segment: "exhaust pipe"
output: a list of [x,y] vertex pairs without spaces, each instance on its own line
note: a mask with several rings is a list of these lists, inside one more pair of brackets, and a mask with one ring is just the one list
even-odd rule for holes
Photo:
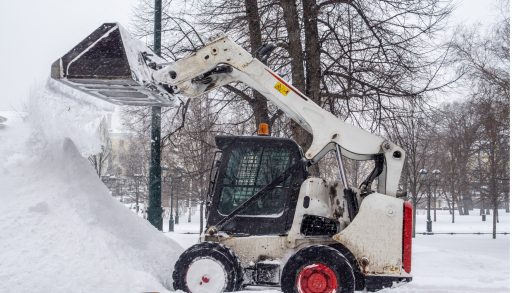
[[88,94],[118,105],[157,106],[168,106],[172,104],[173,99],[171,94],[164,88],[153,80],[152,73],[161,67],[166,61],[152,52],[145,44],[138,40],[133,39],[126,30],[116,23],[105,23],[97,29],[67,53],[51,65],[51,77],[56,80]]

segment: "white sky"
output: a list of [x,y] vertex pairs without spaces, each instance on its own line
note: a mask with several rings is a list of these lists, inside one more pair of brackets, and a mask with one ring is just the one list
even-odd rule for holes
[[[129,26],[132,15],[132,9],[138,0],[0,0],[0,110],[22,110],[24,101],[28,95],[31,88],[35,89],[46,81],[49,75],[51,64],[68,51],[104,22],[119,22],[125,26]],[[458,0],[452,24],[481,22],[486,23],[492,22],[497,9],[497,0]]]

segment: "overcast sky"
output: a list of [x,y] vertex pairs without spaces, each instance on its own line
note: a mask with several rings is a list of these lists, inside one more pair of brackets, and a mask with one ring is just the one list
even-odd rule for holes
[[[29,94],[30,89],[36,90],[45,82],[49,75],[51,63],[60,57],[104,22],[119,22],[127,27],[130,23],[133,7],[138,0],[0,0],[0,35],[1,39],[0,50],[0,110],[23,110],[23,102]],[[473,23],[477,22],[486,23],[492,22],[497,6],[497,0],[459,0],[453,17],[452,26],[461,23]]]

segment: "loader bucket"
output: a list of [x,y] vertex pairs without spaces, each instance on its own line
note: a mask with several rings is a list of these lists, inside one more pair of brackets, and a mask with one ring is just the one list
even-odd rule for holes
[[166,61],[155,54],[140,41],[134,39],[118,23],[105,23],[97,29],[65,55],[53,63],[51,69],[51,77],[78,90],[118,105],[132,105],[145,106],[152,105],[167,106],[172,104],[172,96],[164,89],[153,82],[151,73],[157,68],[158,64],[162,64]]

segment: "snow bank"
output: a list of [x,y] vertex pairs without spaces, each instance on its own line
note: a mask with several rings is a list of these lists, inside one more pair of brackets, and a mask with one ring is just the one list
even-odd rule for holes
[[[95,129],[105,113],[111,110],[109,105],[100,101],[91,103],[77,93],[68,92],[53,81],[46,88],[33,96],[29,106],[27,119],[10,124],[0,132],[0,292],[144,292],[149,291],[168,292],[164,287],[171,288],[172,266],[183,249],[172,240],[164,236],[144,220],[136,216],[112,198],[87,161],[81,154],[93,152],[99,147]],[[69,98],[70,94],[75,95],[75,99]]]

